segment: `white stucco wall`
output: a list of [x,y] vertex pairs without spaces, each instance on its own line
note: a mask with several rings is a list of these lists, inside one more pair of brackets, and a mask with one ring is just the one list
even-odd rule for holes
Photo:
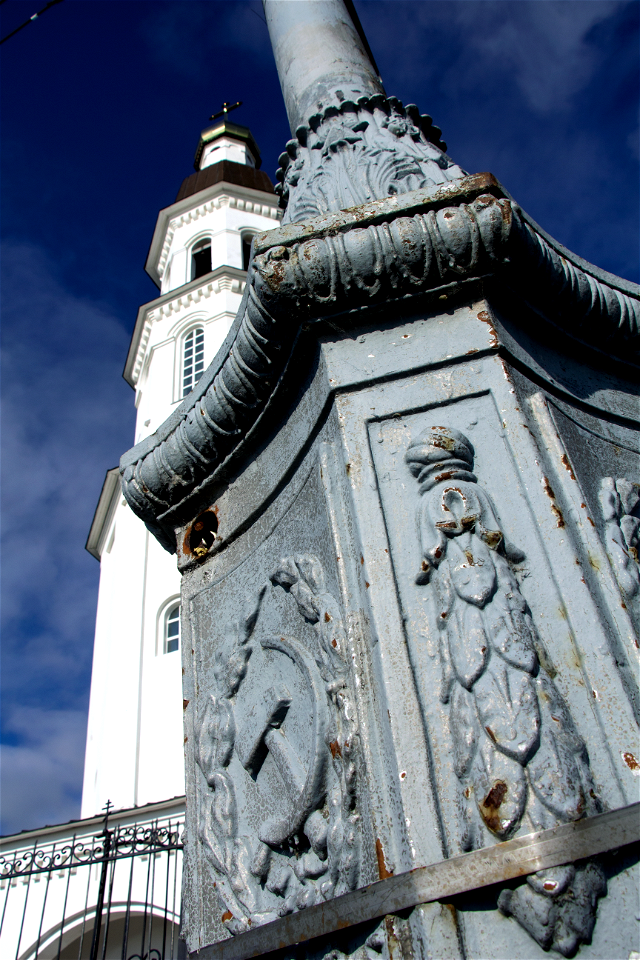
[[200,170],[219,162],[226,160],[254,167],[255,163],[250,151],[245,144],[237,140],[227,137],[220,137],[208,146],[204,148],[200,164]]
[[[117,810],[184,795],[181,665],[180,651],[165,654],[163,640],[164,617],[169,601],[180,596],[180,580],[174,557],[164,551],[126,504],[117,488],[100,537],[101,565],[81,817],[97,815],[109,799]],[[280,223],[274,196],[234,185],[220,184],[205,190],[161,213],[156,234],[158,257],[163,262],[161,296],[141,310],[132,347],[135,361],[129,381],[134,383],[137,412],[135,442],[139,442],[158,428],[182,400],[182,355],[184,336],[197,325],[204,329],[204,360],[206,369],[222,344],[240,305],[246,275],[242,269],[242,235],[271,229]],[[190,278],[192,245],[205,237],[211,239],[213,272],[194,285]]]
[[181,665],[179,651],[165,654],[162,640],[163,614],[169,600],[180,596],[180,580],[174,558],[164,551],[119,496],[118,505],[105,541],[107,545],[102,555],[81,817],[98,814],[108,799],[120,809],[180,796],[184,793],[182,733]]
[[[190,218],[182,213],[170,222],[169,229],[173,231],[170,248],[166,257],[161,290],[163,294],[175,289],[191,281],[191,248],[202,240],[210,238],[212,249],[212,267],[226,265],[242,269],[242,237],[244,233],[252,234],[273,228],[278,222],[275,218],[247,208],[247,200],[251,207],[258,206],[257,200],[269,201],[268,207],[276,208],[276,199],[265,194],[261,198],[258,191],[247,190],[235,185],[216,197],[217,202],[211,210],[207,210],[196,217]],[[200,194],[195,194],[194,207],[198,208]],[[238,206],[238,199],[246,200]]]

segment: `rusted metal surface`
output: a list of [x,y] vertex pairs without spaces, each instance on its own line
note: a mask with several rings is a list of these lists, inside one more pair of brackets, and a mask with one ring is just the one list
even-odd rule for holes
[[400,912],[418,904],[447,899],[460,894],[614,850],[640,841],[640,802],[609,813],[535,833],[395,876],[389,876],[369,886],[217,944],[206,947],[190,955],[198,960],[243,960],[319,937],[371,919]]
[[382,844],[379,838],[376,838],[376,853],[378,868],[379,878],[383,880],[389,877],[393,876],[393,871],[389,870],[386,863]]
[[564,518],[560,509],[557,505],[555,495],[547,478],[543,477],[543,488],[546,494],[549,498],[551,502],[551,508],[556,519],[556,523],[557,527],[561,528],[565,526]]
[[216,508],[201,513],[187,530],[182,543],[182,551],[185,556],[191,555],[197,560],[202,560],[209,552],[215,541],[218,528],[218,518]]

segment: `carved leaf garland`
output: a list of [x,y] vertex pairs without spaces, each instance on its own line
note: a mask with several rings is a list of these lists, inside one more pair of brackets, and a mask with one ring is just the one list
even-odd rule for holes
[[623,478],[616,481],[610,477],[602,479],[600,500],[605,527],[605,541],[608,554],[622,593],[630,600],[638,595],[640,588],[640,565],[639,560],[640,538],[640,484]]
[[[442,670],[441,701],[448,705],[455,771],[461,787],[461,845],[464,850],[484,845],[488,834],[503,841],[529,822],[534,829],[544,829],[559,821],[572,821],[601,810],[591,776],[587,751],[560,692],[539,662],[536,650],[540,643],[530,612],[507,558],[519,556],[516,548],[506,544],[494,506],[472,472],[474,453],[470,440],[456,430],[435,425],[410,444],[405,459],[420,485],[421,500],[418,516],[422,561],[415,583],[432,585],[435,590]],[[514,916],[546,949],[552,946],[568,957],[591,935],[598,897],[606,891],[601,867],[593,863],[575,869],[569,880],[562,884],[553,871],[542,885],[537,874],[524,885],[501,894],[499,904],[503,912]]]
[[[279,651],[294,662],[305,678],[307,691],[314,702],[311,754],[313,760],[305,770],[280,728],[292,700],[283,683],[277,684],[256,701],[257,712],[266,705],[267,729],[258,739],[238,731],[239,721],[248,722],[245,714],[237,723],[233,707],[256,643],[253,636],[266,585],[259,590],[244,617],[229,625],[214,654],[215,690],[208,695],[197,726],[196,759],[209,789],[201,799],[200,838],[216,875],[216,887],[226,908],[222,921],[233,934],[357,888],[361,864],[361,830],[357,799],[357,723],[348,687],[346,664],[346,637],[337,601],[326,589],[323,567],[314,556],[305,555],[283,559],[271,577],[272,584],[291,593],[303,618],[313,625],[316,641],[309,652],[294,638],[268,637],[256,640],[263,650]],[[249,775],[255,766],[254,754],[262,742],[288,773],[289,808],[280,805],[253,833],[243,834],[237,808],[236,783],[228,767],[235,755]]]

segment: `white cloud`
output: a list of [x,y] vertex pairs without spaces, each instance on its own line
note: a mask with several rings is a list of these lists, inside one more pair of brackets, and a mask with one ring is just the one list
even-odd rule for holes
[[[53,265],[40,249],[28,243],[3,244],[3,366],[2,603],[3,709],[13,731],[3,766],[4,798],[22,796],[23,783],[32,783],[31,763],[35,772],[51,750],[45,773],[26,808],[34,822],[51,821],[80,788],[99,566],[83,549],[105,473],[133,441],[133,395],[121,377],[129,336],[120,321],[100,303],[72,295],[59,280]],[[44,703],[51,711],[48,733],[40,731]],[[70,738],[67,749],[61,745],[67,732]],[[6,783],[15,777],[19,781],[9,789]]]
[[[570,108],[572,99],[590,80],[597,66],[599,53],[592,31],[624,6],[624,0],[465,0],[442,2],[398,2],[381,4],[363,0],[358,5],[374,54],[381,60],[393,57],[394,82],[403,86],[415,79],[417,63],[425,77],[465,96],[476,93],[479,110],[486,110],[481,95],[486,83],[497,76],[518,87],[530,107],[541,114]],[[395,56],[399,48],[403,48],[403,57]]]
[[591,79],[598,61],[598,47],[587,41],[592,30],[615,13],[622,4],[614,0],[523,0],[510,6],[510,17],[504,18],[499,11],[502,4],[491,4],[490,22],[485,30],[470,30],[468,37],[471,46],[477,50],[486,63],[496,62],[512,76],[532,108],[541,113],[567,108],[574,97]]
[[86,728],[86,716],[83,710],[51,710],[21,707],[12,709],[5,725],[6,731],[20,739],[20,746],[5,744],[0,748],[2,781],[1,802],[1,832],[5,834],[68,821],[79,817]]

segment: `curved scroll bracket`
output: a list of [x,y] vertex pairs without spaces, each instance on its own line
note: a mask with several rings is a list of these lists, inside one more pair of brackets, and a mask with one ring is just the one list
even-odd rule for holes
[[122,488],[129,505],[168,551],[175,552],[175,527],[192,518],[230,456],[238,452],[265,415],[284,373],[303,321],[431,290],[465,279],[498,273],[534,305],[547,310],[572,335],[630,358],[637,354],[640,338],[640,289],[577,259],[545,235],[516,205],[491,174],[481,174],[454,180],[435,189],[418,190],[273,230],[256,238],[245,294],[236,321],[218,356],[191,395],[154,435],[127,452],[121,459]]

